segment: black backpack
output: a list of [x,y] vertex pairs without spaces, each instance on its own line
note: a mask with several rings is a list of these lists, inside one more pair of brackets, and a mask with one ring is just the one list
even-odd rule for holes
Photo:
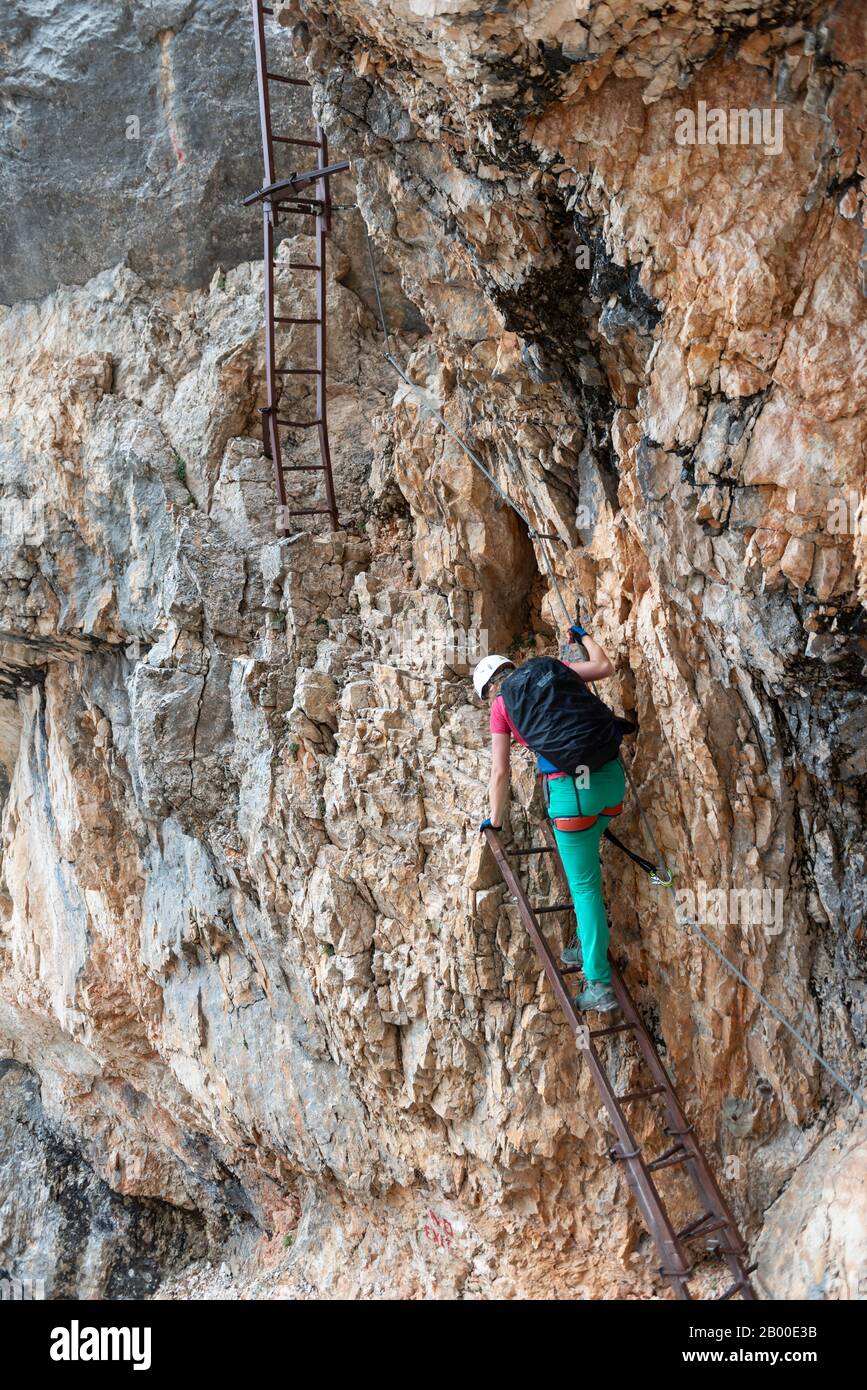
[[574,774],[580,766],[594,771],[616,756],[623,736],[637,730],[637,724],[615,715],[575,672],[561,661],[546,656],[528,660],[504,680],[501,691],[509,719],[533,752],[549,761],[561,772]]

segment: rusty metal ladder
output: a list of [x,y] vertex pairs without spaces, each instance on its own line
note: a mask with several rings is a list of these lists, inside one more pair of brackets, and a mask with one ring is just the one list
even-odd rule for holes
[[[350,166],[345,162],[329,165],[326,133],[317,125],[315,138],[273,134],[270,87],[273,82],[308,88],[309,80],[270,71],[265,32],[266,18],[274,16],[274,9],[257,0],[252,0],[257,79],[264,168],[264,187],[244,200],[246,205],[261,199],[263,206],[265,355],[267,405],[261,410],[264,452],[272,462],[277,500],[277,534],[288,534],[290,516],[328,514],[333,529],[339,526],[328,431],[326,389],[326,253],[331,224],[330,176]],[[316,275],[316,315],[296,318],[278,312],[275,297],[275,233],[280,217],[288,214],[315,218],[315,261],[289,261],[290,270]],[[315,328],[316,366],[278,366],[277,335],[284,326],[306,325]],[[315,416],[308,420],[293,420],[279,414],[284,379],[295,376],[313,376],[316,380]],[[322,472],[326,504],[301,509],[291,508],[286,491],[286,473]],[[320,463],[284,465],[281,429],[314,429],[318,431]],[[316,169],[277,181],[275,146],[279,145],[316,150]],[[316,185],[313,198],[309,194],[310,184]]]
[[[608,1156],[623,1165],[624,1173],[662,1262],[659,1272],[670,1281],[677,1299],[692,1300],[688,1280],[694,1271],[688,1255],[689,1243],[713,1234],[734,1282],[716,1299],[723,1302],[738,1294],[745,1300],[758,1299],[749,1277],[755,1266],[746,1267],[747,1248],[679,1100],[672,1083],[619,971],[612,960],[612,985],[622,1012],[622,1022],[592,1029],[577,1011],[564,979],[577,970],[557,964],[537,920],[539,914],[574,910],[564,869],[550,824],[544,823],[545,845],[505,849],[496,830],[487,827],[484,833],[538,955],[545,974],[575,1039],[606,1109],[617,1139]],[[633,1091],[617,1094],[594,1047],[594,1039],[631,1032],[654,1084]],[[511,862],[511,857],[552,854],[556,877],[569,900],[534,910]],[[646,1158],[635,1138],[623,1108],[627,1104],[641,1103],[660,1096],[666,1113],[664,1131],[674,1143],[653,1159]],[[655,1181],[655,1173],[677,1166],[684,1168],[699,1202],[700,1215],[676,1231]]]

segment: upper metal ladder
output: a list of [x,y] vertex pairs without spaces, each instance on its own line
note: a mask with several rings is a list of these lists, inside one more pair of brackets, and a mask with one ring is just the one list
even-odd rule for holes
[[[290,516],[327,514],[335,530],[339,526],[327,422],[326,375],[326,247],[331,228],[330,176],[350,167],[347,161],[329,165],[327,139],[322,127],[317,126],[314,138],[272,133],[270,85],[275,82],[309,89],[309,80],[274,72],[269,67],[265,31],[266,18],[274,16],[274,9],[257,0],[252,0],[257,79],[264,168],[264,187],[244,200],[245,204],[263,201],[265,355],[267,404],[261,411],[265,455],[272,461],[278,508],[277,534],[288,534]],[[290,214],[315,218],[315,261],[289,261],[290,270],[316,274],[316,316],[294,317],[281,313],[275,299],[275,233],[280,217]],[[306,325],[315,328],[316,366],[278,366],[277,336],[283,326]],[[317,380],[314,418],[296,421],[279,414],[285,377],[312,376]],[[286,473],[322,472],[325,491],[325,505],[299,509],[291,507],[286,492]],[[314,429],[318,431],[320,463],[284,465],[281,429]],[[317,163],[313,170],[278,179],[275,150],[278,145],[316,150]]]
[[[755,1266],[747,1267],[748,1250],[696,1137],[693,1124],[689,1124],[667,1072],[616,965],[611,960],[612,984],[624,1021],[593,1029],[576,1009],[564,979],[578,970],[557,964],[536,919],[539,914],[574,910],[565,873],[550,823],[543,825],[547,844],[526,848],[504,847],[497,831],[487,827],[484,832],[506,885],[515,901],[547,978],[608,1113],[617,1141],[609,1151],[610,1160],[623,1163],[624,1173],[662,1262],[659,1272],[670,1281],[677,1299],[692,1300],[688,1280],[694,1272],[687,1249],[690,1243],[713,1234],[717,1245],[716,1255],[724,1260],[734,1280],[716,1300],[724,1301],[738,1294],[745,1300],[758,1299],[749,1277]],[[618,1095],[601,1062],[593,1040],[622,1033],[632,1034],[653,1081],[650,1085]],[[511,862],[511,858],[551,853],[556,876],[569,901],[533,908]],[[660,1097],[665,1111],[664,1133],[673,1141],[663,1152],[649,1160],[638,1145],[622,1107],[644,1101]],[[698,1200],[699,1214],[679,1230],[675,1229],[653,1175],[675,1165],[684,1168]]]

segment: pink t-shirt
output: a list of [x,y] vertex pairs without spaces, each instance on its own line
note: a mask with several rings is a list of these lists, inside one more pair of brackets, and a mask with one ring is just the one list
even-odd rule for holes
[[503,695],[498,695],[492,704],[490,716],[490,733],[511,733],[514,739],[523,746],[528,746],[513,724],[506,711]]

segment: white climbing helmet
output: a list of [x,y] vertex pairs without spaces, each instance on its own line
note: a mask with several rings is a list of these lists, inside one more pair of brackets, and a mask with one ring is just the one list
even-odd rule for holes
[[505,666],[514,667],[514,662],[502,655],[488,655],[479,662],[473,671],[473,684],[476,695],[482,698],[486,686],[494,676],[498,672]]

